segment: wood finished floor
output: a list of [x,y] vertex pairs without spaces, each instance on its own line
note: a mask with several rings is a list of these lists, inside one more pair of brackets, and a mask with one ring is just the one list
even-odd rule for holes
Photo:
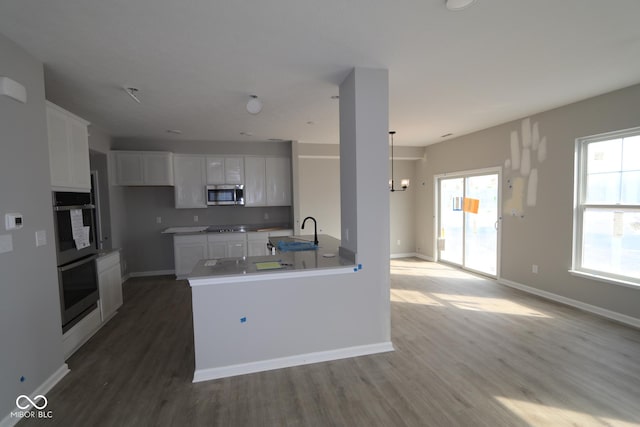
[[640,331],[561,305],[552,303],[439,264],[409,259],[392,261],[392,339],[396,352],[278,370],[194,384],[191,381],[194,367],[189,287],[186,282],[166,278],[132,278],[124,285],[125,303],[118,315],[67,361],[72,371],[47,395],[53,420],[23,420],[19,425],[98,426],[540,426],[640,426]]

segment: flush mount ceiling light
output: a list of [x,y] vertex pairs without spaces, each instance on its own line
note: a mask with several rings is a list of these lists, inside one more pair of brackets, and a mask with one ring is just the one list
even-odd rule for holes
[[135,87],[128,86],[124,86],[123,88],[128,95],[135,101],[140,104],[141,102],[137,95],[139,91],[139,89]]
[[401,189],[395,189],[394,170],[394,139],[395,131],[388,131],[391,139],[391,178],[389,181],[389,189],[391,192],[402,191],[406,191],[410,183],[410,179],[401,179]]
[[466,8],[473,4],[475,0],[445,0],[446,8],[452,11],[458,11]]
[[261,100],[255,95],[250,95],[250,98],[246,105],[246,107],[247,111],[251,114],[257,114],[261,112],[263,105]]

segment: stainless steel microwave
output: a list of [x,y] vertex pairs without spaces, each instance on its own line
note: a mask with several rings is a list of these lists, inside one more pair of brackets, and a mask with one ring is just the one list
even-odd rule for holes
[[233,205],[242,206],[245,204],[244,193],[244,185],[208,185],[206,188],[206,195],[207,205]]

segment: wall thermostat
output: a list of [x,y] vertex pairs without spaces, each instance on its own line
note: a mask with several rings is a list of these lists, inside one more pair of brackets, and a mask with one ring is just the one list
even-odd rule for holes
[[5,226],[6,230],[8,230],[19,229],[23,227],[23,218],[22,214],[18,213],[9,213],[5,214]]

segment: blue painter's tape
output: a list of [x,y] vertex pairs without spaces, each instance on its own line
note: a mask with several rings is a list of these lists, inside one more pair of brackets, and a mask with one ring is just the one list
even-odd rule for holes
[[361,270],[362,268],[362,264],[358,264],[358,270]]
[[242,317],[240,320],[240,323],[246,323],[247,319],[246,317]]
[[20,382],[23,382],[27,379],[23,376],[20,377]]
[[358,268],[356,267],[355,266],[353,270],[355,271],[353,272],[358,272]]

